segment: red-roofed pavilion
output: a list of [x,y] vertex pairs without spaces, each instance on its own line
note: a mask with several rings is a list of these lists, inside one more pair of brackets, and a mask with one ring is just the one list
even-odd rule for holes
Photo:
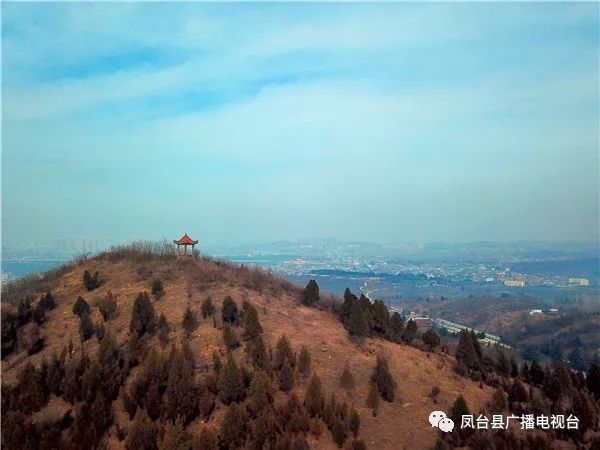
[[187,254],[187,246],[191,246],[192,250],[191,254],[193,254],[194,248],[194,247],[198,242],[198,241],[191,238],[185,233],[183,237],[182,237],[178,240],[174,240],[173,242],[177,245],[178,253],[182,254],[181,253],[180,250],[180,246],[184,246],[184,250],[183,254]]

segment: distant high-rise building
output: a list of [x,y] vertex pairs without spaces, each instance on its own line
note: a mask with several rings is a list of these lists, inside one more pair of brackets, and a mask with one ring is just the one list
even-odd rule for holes
[[588,278],[578,277],[570,277],[568,280],[568,284],[571,285],[588,286],[590,285],[590,281]]
[[508,279],[504,281],[504,285],[511,287],[524,287],[526,283],[525,280],[513,279]]

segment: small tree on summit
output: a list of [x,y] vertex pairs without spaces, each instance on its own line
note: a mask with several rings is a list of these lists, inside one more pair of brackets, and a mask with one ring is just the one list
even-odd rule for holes
[[315,280],[311,279],[308,283],[304,290],[302,294],[302,303],[308,306],[312,306],[319,301],[319,288]]

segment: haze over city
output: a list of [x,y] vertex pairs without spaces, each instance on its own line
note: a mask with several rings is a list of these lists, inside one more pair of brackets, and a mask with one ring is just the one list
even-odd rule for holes
[[515,240],[598,241],[598,3],[522,4],[214,4],[180,4],[176,9],[159,3],[85,4],[74,3],[24,4],[7,3],[3,7],[3,66],[2,242],[9,246],[67,238],[109,238],[114,240],[175,238],[185,230],[209,245],[263,242],[313,236],[377,242]]

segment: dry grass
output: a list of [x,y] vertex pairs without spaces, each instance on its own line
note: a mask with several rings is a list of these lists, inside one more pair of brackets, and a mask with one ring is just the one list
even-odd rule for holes
[[[107,326],[122,344],[127,338],[131,306],[138,292],[150,290],[152,280],[157,277],[164,282],[165,296],[153,302],[157,315],[164,314],[172,326],[171,341],[189,339],[199,375],[210,364],[213,350],[224,351],[220,330],[214,328],[212,317],[202,321],[199,305],[210,295],[219,312],[223,298],[230,294],[241,308],[242,301],[247,300],[257,308],[267,343],[273,347],[277,339],[285,332],[297,353],[304,344],[311,353],[313,369],[320,375],[328,396],[333,391],[338,399],[345,399],[356,407],[361,417],[361,435],[370,448],[393,449],[417,449],[432,448],[437,434],[428,421],[428,414],[435,409],[448,411],[458,394],[463,394],[472,410],[479,410],[491,396],[490,388],[480,389],[476,383],[456,376],[452,370],[453,358],[439,354],[427,354],[415,348],[375,339],[368,339],[360,345],[351,342],[337,318],[328,311],[305,307],[298,304],[300,289],[289,282],[272,276],[266,272],[206,258],[197,260],[173,258],[136,248],[119,251],[114,255],[107,253],[64,269],[50,283],[57,307],[48,313],[48,320],[39,328],[46,341],[46,347],[39,353],[30,357],[34,364],[40,364],[43,358],[59,351],[72,340],[76,351],[80,351],[77,317],[70,311],[77,296],[83,296],[91,304],[111,291],[117,298],[118,314]],[[377,419],[373,418],[365,403],[370,375],[378,353],[387,354],[392,373],[398,383],[398,398],[392,403],[382,402]],[[22,352],[8,356],[2,363],[3,382],[11,382],[28,359]],[[118,399],[114,404],[116,423],[110,430],[109,448],[121,448],[122,444],[116,437],[117,428],[126,429],[130,423]],[[188,302],[197,314],[201,325],[188,339],[182,331],[181,320]],[[358,383],[351,395],[339,387],[339,378],[347,361]],[[82,274],[86,269],[92,272],[99,271],[102,282],[101,287],[89,293],[82,285]],[[326,430],[317,442],[311,435],[310,441],[314,448],[335,448]],[[210,426],[217,425],[224,412],[224,406],[218,406],[211,420]],[[92,353],[97,349],[97,340],[93,338],[85,343],[85,351]],[[308,381],[300,379],[295,391],[302,398]],[[438,404],[434,404],[429,395],[433,386],[439,386]],[[197,420],[189,426],[196,431],[206,425]],[[93,321],[101,321],[100,313],[94,308]],[[242,348],[235,351],[238,359],[243,360]],[[148,344],[159,346],[156,335]],[[36,297],[48,288],[44,285],[40,292],[32,292]],[[127,383],[135,376],[135,369]]]

